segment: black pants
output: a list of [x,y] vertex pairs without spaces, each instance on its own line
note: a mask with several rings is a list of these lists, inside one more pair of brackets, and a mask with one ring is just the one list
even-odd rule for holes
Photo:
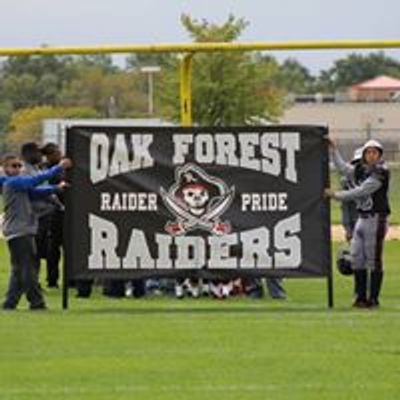
[[64,212],[60,210],[55,210],[50,216],[50,220],[47,241],[47,250],[46,254],[47,268],[47,280],[49,288],[58,284],[59,276],[59,266],[61,255],[61,251],[63,244],[63,226]]
[[10,309],[16,308],[21,297],[25,293],[31,309],[39,308],[43,308],[45,303],[38,283],[37,258],[37,252],[35,238],[34,236],[22,236],[8,241],[8,245],[10,253],[11,263],[11,273],[5,301],[2,307]]
[[36,237],[37,255],[38,259],[44,258],[43,259],[47,258],[47,251],[49,231],[50,228],[51,214],[40,217],[38,221],[38,231]]

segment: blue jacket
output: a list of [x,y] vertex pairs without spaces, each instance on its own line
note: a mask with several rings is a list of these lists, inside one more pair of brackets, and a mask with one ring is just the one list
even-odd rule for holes
[[27,176],[1,177],[0,183],[2,186],[2,190],[4,201],[4,211],[3,232],[6,239],[10,240],[17,237],[29,235],[36,235],[38,227],[38,216],[32,208],[32,200],[39,199],[56,192],[58,186],[52,185],[37,187],[39,185],[63,171],[61,167],[55,166],[35,176]]

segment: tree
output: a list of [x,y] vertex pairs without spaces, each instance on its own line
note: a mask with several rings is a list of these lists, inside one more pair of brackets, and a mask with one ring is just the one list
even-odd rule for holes
[[47,55],[45,56],[28,56],[8,57],[1,67],[2,73],[4,76],[11,75],[17,75],[28,74],[36,77],[37,78],[45,74],[51,73],[57,75],[61,81],[70,79],[72,77],[70,67],[73,58],[69,56],[61,56]]
[[346,57],[335,61],[333,67],[327,70],[321,72],[318,82],[319,89],[333,91],[343,90],[352,85],[375,77],[381,75],[387,75],[400,78],[400,62],[392,58],[387,56],[382,52],[377,52],[364,55],[353,53]]
[[12,113],[12,107],[11,103],[6,101],[2,101],[1,103],[0,101],[0,151],[1,153],[4,149],[6,145],[6,134],[5,134],[8,124],[10,116]]
[[40,141],[42,129],[42,123],[45,118],[91,118],[98,117],[97,113],[94,109],[87,107],[73,107],[67,108],[63,107],[41,106],[18,110],[12,114],[9,125],[10,129],[6,140],[12,144],[20,144],[27,141]]
[[287,58],[279,68],[279,72],[277,76],[277,84],[281,89],[285,89],[288,93],[301,94],[307,94],[312,92],[315,79],[311,74],[308,69],[295,59],[293,58]]
[[56,105],[58,101],[58,95],[65,83],[73,78],[74,72],[71,67],[72,57],[60,57],[48,55],[50,56],[43,56],[10,57],[2,64],[1,71],[2,78],[0,81],[1,94],[0,95],[0,101],[8,101],[12,103],[14,109],[29,107],[35,105]]
[[74,106],[93,107],[101,117],[117,117],[140,116],[146,114],[146,94],[143,84],[143,76],[138,72],[132,71],[128,72],[124,71],[120,71],[112,73],[105,73],[100,67],[87,66],[80,69],[78,77],[67,84],[60,95],[60,103],[66,106]]
[[10,103],[13,110],[30,106],[37,103],[37,99],[35,97],[35,90],[36,80],[34,76],[28,73],[23,73],[19,75],[13,74],[5,76],[0,83],[1,93],[1,101],[6,101]]
[[[265,63],[258,64],[255,56],[245,52],[214,52],[212,53],[197,53],[193,59],[193,79],[192,83],[193,101],[193,118],[196,123],[204,125],[231,125],[248,123],[252,118],[273,119],[279,115],[282,99],[273,87],[268,87],[268,82],[265,78],[271,73],[271,64]],[[195,42],[231,42],[237,39],[248,25],[244,19],[237,19],[231,15],[223,25],[211,24],[204,20],[200,21],[193,19],[188,15],[182,15],[181,20],[184,27]],[[165,107],[164,108],[170,118],[177,120],[179,116],[179,105],[177,72],[169,72],[165,78],[163,94]],[[271,102],[271,96],[267,96],[267,87],[274,98]]]
[[136,53],[128,56],[126,60],[126,65],[128,70],[140,70],[141,67],[148,66],[158,66],[163,69],[168,69],[176,67],[177,63],[177,58],[175,54],[171,53],[158,53],[154,54],[146,53]]
[[73,65],[74,69],[78,69],[78,70],[82,67],[93,67],[97,68],[101,70],[105,73],[112,73],[117,71],[118,67],[113,64],[113,60],[111,55],[105,54],[92,54],[88,55],[75,56],[73,59],[74,61]]

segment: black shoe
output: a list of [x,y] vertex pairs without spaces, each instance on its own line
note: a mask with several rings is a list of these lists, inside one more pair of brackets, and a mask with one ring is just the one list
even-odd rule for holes
[[90,295],[92,294],[88,293],[83,293],[79,292],[77,293],[76,293],[75,297],[77,298],[81,298],[86,299],[90,298]]
[[378,299],[370,299],[368,302],[368,307],[371,308],[377,308],[381,305],[380,304],[378,300]]
[[368,302],[364,300],[359,300],[357,299],[353,304],[352,306],[353,308],[366,309],[370,307],[369,302]]
[[277,300],[286,300],[287,297],[285,292],[279,292],[281,293],[276,293],[272,295],[271,296],[272,299]]
[[47,310],[47,308],[46,304],[42,303],[35,305],[31,305],[30,308],[30,310],[35,311],[40,311]]
[[7,311],[13,311],[17,309],[15,308],[17,307],[6,304],[3,304],[2,306],[2,310]]
[[48,283],[47,287],[50,288],[58,289],[59,287],[58,283]]
[[[260,299],[264,297],[264,293],[262,288],[256,288],[251,290],[247,293],[247,297],[254,299]],[[275,299],[282,298],[280,297],[276,297],[274,293],[274,296],[270,296]]]

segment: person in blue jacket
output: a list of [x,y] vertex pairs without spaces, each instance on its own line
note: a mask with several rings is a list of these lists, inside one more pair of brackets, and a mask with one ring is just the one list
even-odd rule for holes
[[3,233],[9,249],[11,262],[11,270],[7,292],[2,308],[6,310],[15,310],[21,297],[25,292],[31,310],[46,309],[46,304],[39,286],[36,266],[36,252],[35,237],[38,227],[38,216],[32,206],[32,201],[45,197],[65,188],[67,183],[63,182],[58,185],[41,185],[46,181],[73,165],[70,159],[62,159],[59,164],[46,171],[35,176],[29,176],[21,175],[22,163],[18,156],[10,154],[3,157],[3,169],[6,176],[2,177],[0,181],[4,203]]

